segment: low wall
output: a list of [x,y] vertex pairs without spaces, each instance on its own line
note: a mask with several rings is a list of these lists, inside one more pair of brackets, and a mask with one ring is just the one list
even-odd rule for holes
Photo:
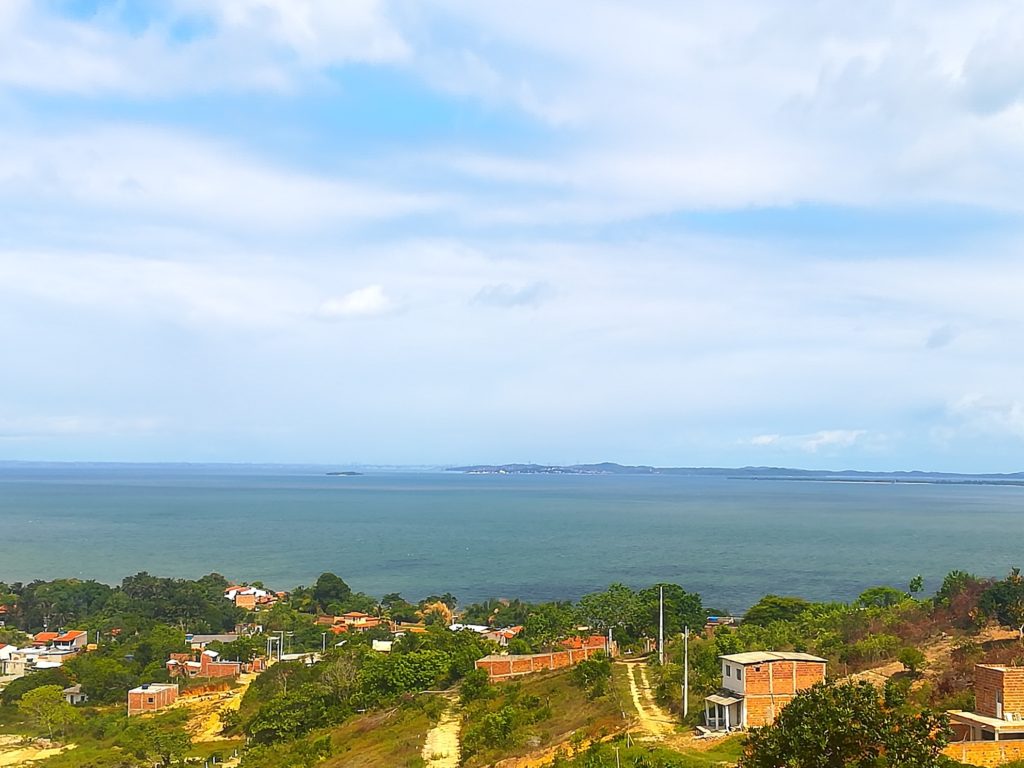
[[949,757],[963,763],[984,768],[993,768],[1013,761],[1024,760],[1024,741],[973,741],[953,743],[944,748],[943,753]]
[[583,648],[540,654],[496,656],[487,656],[475,662],[476,669],[485,669],[492,681],[511,678],[538,672],[568,668],[600,652],[604,653],[604,648]]

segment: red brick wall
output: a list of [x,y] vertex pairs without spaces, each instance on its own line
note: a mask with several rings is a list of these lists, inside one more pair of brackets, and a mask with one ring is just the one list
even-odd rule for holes
[[1024,760],[1024,741],[976,741],[950,744],[942,752],[953,759],[966,764],[988,768],[1019,760]]
[[475,665],[477,669],[486,669],[491,680],[498,680],[528,674],[535,672],[561,669],[570,667],[594,655],[599,652],[603,652],[603,648],[584,648],[586,649],[569,650],[543,654],[536,654],[525,656],[512,656],[491,660],[482,659],[477,661]]
[[[996,717],[996,702],[997,692],[1003,688],[1003,674],[1001,670],[975,665],[975,696],[976,700],[975,711],[980,714],[990,717]],[[1006,709],[1004,700],[1004,710]]]
[[128,716],[132,715],[157,711],[173,704],[177,697],[177,688],[169,687],[136,692],[128,692]]
[[746,723],[748,727],[758,727],[772,723],[781,709],[792,700],[795,694],[825,679],[825,664],[819,662],[791,661],[778,660],[744,667],[744,687],[746,714]]

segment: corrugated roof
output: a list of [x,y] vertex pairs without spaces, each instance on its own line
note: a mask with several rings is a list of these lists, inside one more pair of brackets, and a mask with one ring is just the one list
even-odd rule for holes
[[743,695],[724,691],[719,693],[708,696],[706,700],[716,704],[727,706],[737,703],[743,700]]
[[723,655],[718,658],[742,665],[746,665],[776,661],[802,661],[826,663],[826,659],[804,653],[792,652],[757,651]]

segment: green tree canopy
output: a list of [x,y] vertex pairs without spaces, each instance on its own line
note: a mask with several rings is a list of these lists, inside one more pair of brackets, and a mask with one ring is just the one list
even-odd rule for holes
[[743,623],[760,626],[764,626],[777,621],[793,621],[811,607],[811,603],[799,597],[782,596],[770,594],[765,596],[747,611],[743,618]]
[[853,683],[821,683],[795,697],[779,714],[775,723],[751,732],[739,768],[935,768],[942,748],[952,735],[946,715],[929,711],[911,712],[897,702],[885,702],[869,682]]
[[341,578],[333,573],[327,572],[321,574],[314,585],[312,595],[315,602],[320,609],[325,611],[333,603],[344,603],[352,594],[352,590]]
[[79,716],[72,706],[64,700],[62,687],[55,685],[46,685],[34,689],[25,693],[18,703],[18,708],[33,724],[46,730],[49,738],[53,739],[56,729],[64,733],[67,726],[77,721]]

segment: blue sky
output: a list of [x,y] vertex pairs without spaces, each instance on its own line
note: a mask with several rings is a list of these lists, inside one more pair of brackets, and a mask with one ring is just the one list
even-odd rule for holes
[[463,1],[289,0],[4,0],[0,19],[0,458],[34,460],[243,461],[405,463],[535,461],[1013,471],[1024,469],[1024,357],[1017,352],[1024,328],[1024,17],[1012,2],[582,2],[498,4]]

